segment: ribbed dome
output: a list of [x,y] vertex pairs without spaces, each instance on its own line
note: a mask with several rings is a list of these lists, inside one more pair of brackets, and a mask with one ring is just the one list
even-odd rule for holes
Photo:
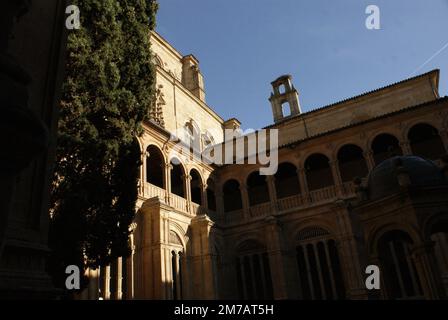
[[415,156],[396,156],[384,161],[375,167],[370,174],[368,180],[368,190],[370,199],[376,199],[384,197],[394,193],[400,191],[400,186],[398,182],[397,174],[399,168],[403,168],[408,173],[410,180],[412,186],[427,186],[447,184],[447,181],[439,167],[434,162]]

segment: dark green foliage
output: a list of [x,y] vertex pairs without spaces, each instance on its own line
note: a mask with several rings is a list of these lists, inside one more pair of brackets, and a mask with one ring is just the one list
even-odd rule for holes
[[140,152],[136,137],[142,133],[141,123],[147,118],[153,97],[155,77],[149,44],[150,30],[155,26],[156,1],[144,0],[80,0],[71,2],[80,8],[82,29],[70,31],[67,48],[66,75],[61,103],[57,152],[52,197],[53,208],[50,229],[50,245],[53,252],[49,266],[58,286],[64,287],[65,267],[74,264],[83,268],[90,267],[95,268],[129,252],[128,242],[129,226],[134,218],[140,160]]

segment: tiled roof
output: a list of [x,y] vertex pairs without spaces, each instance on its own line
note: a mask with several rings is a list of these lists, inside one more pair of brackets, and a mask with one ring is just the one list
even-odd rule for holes
[[423,74],[394,83],[371,91],[366,92],[362,94],[352,97],[321,107],[317,108],[301,114],[290,117],[273,124],[269,125],[263,128],[266,129],[271,128],[290,121],[312,114],[325,109],[328,109],[335,106],[364,97],[383,90],[411,81],[417,79],[422,78],[434,73],[439,74],[441,70],[437,69],[433,70]]
[[299,143],[333,133],[360,125],[389,117],[397,114],[404,113],[404,112],[421,108],[435,104],[448,101],[448,96],[446,96],[435,100],[431,101],[421,104],[413,106],[400,109],[390,113],[385,114],[370,118],[366,120],[344,126],[334,129],[319,133],[313,136],[307,137],[302,139],[298,139],[294,141],[285,144],[278,147],[283,148]]

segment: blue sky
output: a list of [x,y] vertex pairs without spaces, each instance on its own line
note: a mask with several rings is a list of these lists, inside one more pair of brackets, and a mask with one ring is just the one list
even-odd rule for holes
[[[271,91],[270,82],[283,74],[292,74],[295,87],[299,90],[302,111],[308,111],[411,77],[416,70],[448,42],[448,0],[272,0],[160,0],[157,31],[169,41],[183,54],[193,53],[200,61],[201,70],[205,78],[207,103],[225,119],[236,117],[243,123],[243,129],[258,129],[273,122],[268,98]],[[436,57],[416,73],[420,74],[436,68],[441,69],[440,96],[448,95],[448,47]],[[366,15],[365,10],[369,4],[377,5],[381,11],[381,30],[368,30],[365,26]]]

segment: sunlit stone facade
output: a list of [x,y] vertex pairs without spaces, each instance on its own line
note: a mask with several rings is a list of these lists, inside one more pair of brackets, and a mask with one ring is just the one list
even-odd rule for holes
[[[92,280],[82,298],[129,299],[375,299],[443,298],[448,292],[448,196],[447,164],[443,161],[448,145],[448,98],[438,96],[439,70],[434,71],[318,109],[302,113],[297,90],[290,76],[283,76],[274,81],[270,99],[274,121],[267,129],[279,129],[279,166],[276,175],[260,176],[256,164],[211,165],[197,159],[185,162],[173,160],[171,152],[176,144],[169,136],[185,127],[196,150],[202,151],[206,148],[223,142],[225,129],[240,127],[237,119],[223,119],[206,104],[204,81],[197,59],[192,55],[183,56],[155,32],[151,41],[157,67],[157,100],[140,141],[142,162],[136,218],[129,241],[133,249],[131,256],[89,273]],[[368,291],[365,286],[365,267],[374,264],[381,269],[381,290]]]

